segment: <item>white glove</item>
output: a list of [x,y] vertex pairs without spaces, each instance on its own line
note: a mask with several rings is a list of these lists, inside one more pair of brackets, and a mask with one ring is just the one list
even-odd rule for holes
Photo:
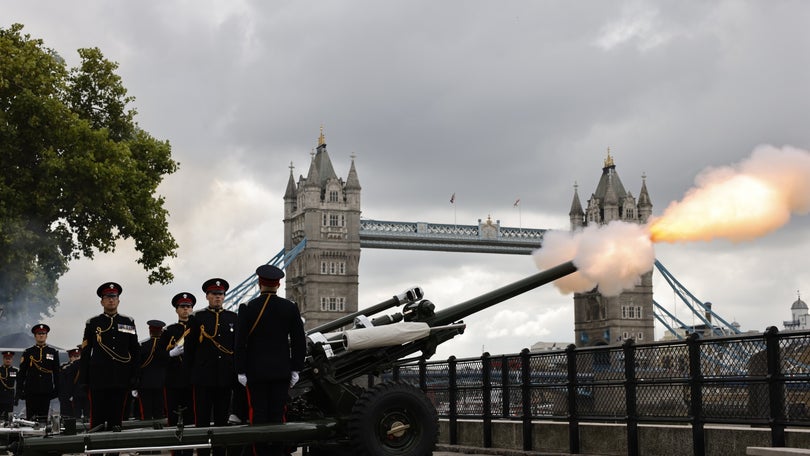
[[298,382],[299,378],[299,372],[297,371],[292,371],[290,377],[290,388],[291,388]]
[[137,398],[138,396],[138,391],[136,390],[132,390],[131,393],[132,397]]
[[247,379],[246,374],[238,374],[237,379],[238,377],[238,381],[241,385],[246,386],[247,382]]
[[177,346],[173,348],[169,351],[170,356],[172,357],[176,357],[183,354],[184,352],[184,345],[180,345],[182,346]]

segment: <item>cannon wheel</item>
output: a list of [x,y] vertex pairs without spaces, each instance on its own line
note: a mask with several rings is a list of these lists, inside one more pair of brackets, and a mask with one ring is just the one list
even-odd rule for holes
[[429,456],[434,449],[438,438],[438,420],[435,408],[421,390],[409,384],[386,382],[369,389],[357,400],[353,407],[348,423],[349,438],[356,454],[368,456]]

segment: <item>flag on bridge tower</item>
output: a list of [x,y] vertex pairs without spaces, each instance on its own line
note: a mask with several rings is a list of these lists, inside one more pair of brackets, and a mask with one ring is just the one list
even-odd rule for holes
[[520,198],[519,198],[514,202],[513,207],[518,207],[520,202]]
[[455,194],[454,192],[451,196],[450,201],[451,204],[454,204],[455,198]]

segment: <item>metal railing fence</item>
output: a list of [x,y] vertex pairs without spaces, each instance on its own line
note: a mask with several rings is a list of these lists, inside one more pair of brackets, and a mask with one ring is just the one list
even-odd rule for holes
[[772,447],[785,447],[785,427],[810,427],[810,331],[781,333],[773,326],[763,333],[702,339],[695,333],[685,340],[637,344],[631,339],[621,345],[581,348],[570,345],[565,350],[533,353],[526,348],[518,354],[459,359],[451,357],[445,361],[422,361],[399,365],[383,377],[420,386],[436,407],[438,414],[449,421],[449,444],[457,444],[457,424],[459,419],[480,419],[483,423],[485,447],[492,446],[492,422],[496,420],[522,420],[524,450],[532,450],[532,422],[542,420],[565,421],[569,425],[569,453],[580,453],[579,424],[583,422],[625,423],[628,455],[639,455],[638,423],[688,424],[692,426],[693,454],[704,455],[704,424],[711,423],[751,425],[770,427]]

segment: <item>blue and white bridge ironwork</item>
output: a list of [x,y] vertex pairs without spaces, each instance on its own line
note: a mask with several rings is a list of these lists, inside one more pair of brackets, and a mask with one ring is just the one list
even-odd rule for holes
[[489,219],[476,225],[441,224],[419,222],[405,222],[370,220],[360,219],[360,247],[373,248],[484,253],[517,254],[530,254],[541,246],[546,229],[503,227]]

